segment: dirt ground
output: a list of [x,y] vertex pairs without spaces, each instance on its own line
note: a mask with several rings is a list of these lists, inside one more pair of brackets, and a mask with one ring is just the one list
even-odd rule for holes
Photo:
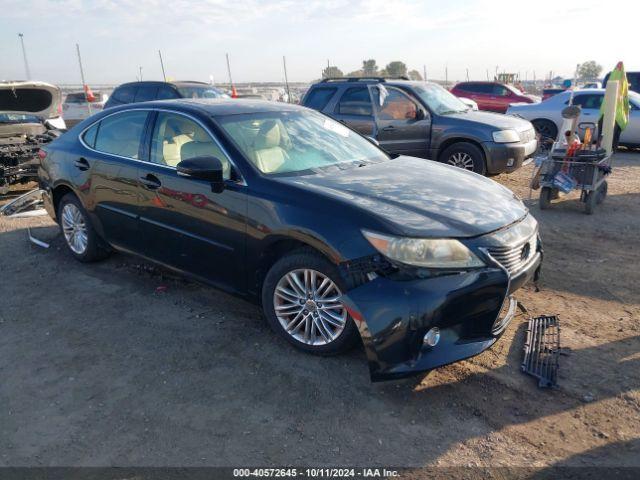
[[[640,153],[617,154],[614,173],[609,180],[609,196],[592,217],[585,215],[576,195],[563,199],[547,211],[539,211],[536,191],[529,201],[528,182],[533,166],[495,178],[523,197],[540,223],[546,256],[540,292],[526,286],[517,296],[532,314],[559,314],[563,349],[558,390],[538,390],[535,380],[520,372],[525,319],[519,315],[496,346],[477,357],[403,382],[370,383],[364,353],[359,350],[337,358],[320,358],[298,353],[269,330],[257,307],[215,290],[174,277],[132,257],[118,254],[101,263],[85,265],[75,261],[64,251],[61,238],[49,217],[25,219],[0,218],[0,466],[215,466],[334,465],[415,467],[440,465],[535,467],[566,466],[640,466]],[[27,242],[27,226],[40,238],[53,241],[48,251]]]

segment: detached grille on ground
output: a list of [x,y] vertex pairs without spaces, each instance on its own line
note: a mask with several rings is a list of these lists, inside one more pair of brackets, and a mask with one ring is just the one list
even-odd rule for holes
[[488,249],[489,254],[497,261],[506,268],[509,274],[514,274],[520,271],[533,257],[537,250],[537,236],[533,235],[527,242],[516,246],[492,247]]
[[559,366],[560,342],[560,333],[559,320],[557,316],[538,316],[540,317],[530,318],[527,329],[527,336],[524,348],[524,359],[522,365],[522,371],[537,378],[539,387],[552,387],[557,385],[557,373]]

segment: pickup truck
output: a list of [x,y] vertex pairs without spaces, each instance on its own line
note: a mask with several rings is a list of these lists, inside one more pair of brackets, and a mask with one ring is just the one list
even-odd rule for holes
[[317,110],[343,123],[352,129],[373,140],[389,154],[406,155],[439,161],[484,175],[492,175],[516,170],[535,153],[537,146],[536,132],[530,122],[516,117],[488,112],[474,111],[449,92],[435,83],[412,81],[404,79],[343,77],[336,79],[326,79],[312,85],[301,102],[305,106]]

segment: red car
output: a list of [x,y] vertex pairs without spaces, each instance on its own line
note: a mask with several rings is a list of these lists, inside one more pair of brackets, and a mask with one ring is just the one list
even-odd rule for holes
[[474,100],[478,105],[479,110],[491,111],[501,113],[505,113],[511,103],[538,103],[540,99],[532,95],[525,94],[512,86],[496,82],[463,82],[456,85],[450,92],[458,97],[468,98]]

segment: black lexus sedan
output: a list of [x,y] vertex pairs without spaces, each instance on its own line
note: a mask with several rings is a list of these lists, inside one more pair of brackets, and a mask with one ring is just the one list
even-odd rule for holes
[[44,148],[39,172],[47,210],[59,224],[71,255],[83,262],[98,260],[113,250],[131,252],[228,291],[260,302],[270,326],[298,349],[324,355],[341,353],[362,339],[373,380],[398,378],[477,355],[495,342],[515,313],[512,293],[537,274],[543,256],[536,221],[513,192],[477,174],[431,161],[387,154],[371,141],[324,115],[304,107],[253,100],[174,100],[117,107],[90,117]]

